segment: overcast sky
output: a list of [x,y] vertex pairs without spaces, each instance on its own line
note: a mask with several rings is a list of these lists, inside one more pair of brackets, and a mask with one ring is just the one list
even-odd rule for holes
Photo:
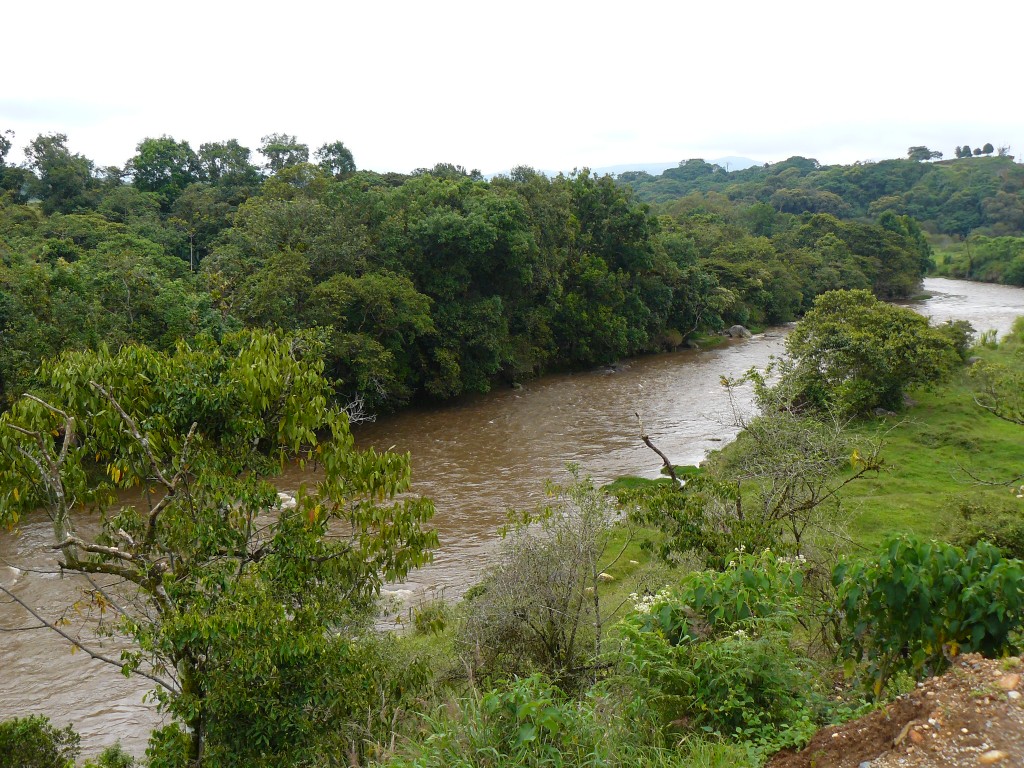
[[1008,145],[1024,154],[1024,70],[1021,66],[1024,2],[954,3],[903,0],[840,2],[694,0],[594,2],[474,0],[323,2],[280,0],[274,3],[177,0],[167,3],[50,0],[46,3],[8,2],[0,6],[4,71],[0,84],[0,129],[13,128],[19,148],[41,132],[66,132],[71,148],[102,165],[123,165],[142,138],[167,134],[192,144],[235,138],[252,149],[271,131],[294,134],[313,149],[328,141],[343,140],[361,169],[406,171],[447,161],[491,173],[522,164],[548,170],[739,155],[772,162],[798,153],[831,163],[905,156],[907,146],[924,144],[950,156],[958,143]]

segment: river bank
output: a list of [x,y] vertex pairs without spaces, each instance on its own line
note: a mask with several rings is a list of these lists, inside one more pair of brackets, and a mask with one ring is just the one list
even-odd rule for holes
[[[750,402],[731,402],[719,382],[722,376],[735,376],[752,367],[760,367],[783,349],[785,329],[771,329],[748,340],[729,340],[713,350],[677,352],[629,361],[619,369],[548,377],[523,386],[429,410],[415,409],[358,428],[358,443],[413,453],[414,492],[434,498],[439,512],[434,520],[442,543],[432,565],[418,571],[413,582],[399,587],[454,598],[478,579],[490,556],[497,530],[509,508],[527,508],[543,498],[543,480],[562,477],[566,462],[575,462],[601,482],[623,475],[657,476],[660,461],[639,441],[635,412],[639,412],[653,441],[678,464],[694,464],[736,435],[733,407],[750,408]],[[112,667],[70,654],[68,645],[48,632],[7,632],[0,650],[0,719],[31,713],[49,714],[58,725],[73,722],[91,752],[120,739],[133,752],[141,754],[149,730],[160,722],[152,705],[141,701],[149,683],[139,678],[125,680]],[[54,617],[80,597],[82,583],[54,571],[48,521],[26,518],[18,536],[0,538],[0,581]],[[927,279],[925,287],[933,296],[918,309],[939,319],[968,319],[978,328],[1008,329],[1014,317],[1024,311],[1024,289]],[[296,467],[284,473],[281,490],[290,491],[316,477]],[[24,626],[25,616],[7,604],[0,607],[0,626]]]

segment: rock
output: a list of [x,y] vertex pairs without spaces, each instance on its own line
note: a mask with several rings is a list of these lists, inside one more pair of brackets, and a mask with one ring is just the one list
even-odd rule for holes
[[518,382],[513,382],[511,386],[511,388],[515,391],[521,391],[523,388],[522,384]]
[[294,496],[280,491],[277,495],[278,499],[278,509],[284,510],[289,509],[293,509],[297,506],[297,502]]
[[990,750],[980,755],[978,759],[978,762],[983,765],[991,765],[996,764],[1004,760],[1008,757],[1007,753],[1000,750]]
[[915,744],[919,744],[923,743],[924,739],[924,735],[920,732],[916,730],[912,730],[909,734],[910,741]]
[[982,358],[975,356],[971,356],[965,361],[967,366],[973,366],[980,362],[981,362]]
[[602,582],[611,582],[615,580],[615,577],[605,572],[601,572],[597,577],[598,580]]
[[752,335],[750,331],[741,325],[737,324],[729,328],[726,333],[733,338],[750,338]]
[[1020,682],[1021,676],[1022,675],[1015,673],[1003,675],[998,682],[998,686],[1004,690],[1011,691],[1017,688]]
[[871,768],[871,762],[869,761],[864,761],[859,764],[858,768]]
[[1013,691],[1009,691],[1007,695],[1009,699],[1015,701],[1020,699],[1022,694],[1015,690],[1011,690]]

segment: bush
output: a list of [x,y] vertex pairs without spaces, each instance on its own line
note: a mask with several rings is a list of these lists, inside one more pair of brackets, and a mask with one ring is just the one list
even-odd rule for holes
[[801,405],[853,415],[866,414],[876,407],[897,410],[903,408],[903,392],[909,385],[930,383],[946,376],[955,366],[959,358],[957,349],[959,332],[956,328],[944,331],[929,326],[929,320],[909,309],[881,302],[866,290],[828,291],[817,297],[813,307],[787,338],[787,351],[792,360],[792,369],[785,373],[796,384]]
[[592,689],[580,700],[570,698],[541,674],[512,680],[508,685],[450,703],[425,718],[425,733],[405,746],[404,752],[385,764],[391,768],[486,768],[558,766],[577,768],[617,765],[638,765],[669,768],[691,768],[696,765],[720,768],[755,765],[743,751],[727,745],[714,745],[698,740],[681,747],[667,742],[642,697],[623,701],[599,687]]
[[80,737],[69,725],[61,730],[51,724],[47,716],[33,715],[22,718],[15,718],[0,723],[0,768],[74,768],[75,761],[80,751]]
[[949,538],[954,545],[967,548],[985,541],[997,547],[1008,557],[1024,560],[1024,507],[1019,499],[1007,494],[1007,498],[977,497],[963,497],[957,500],[955,508],[956,515]]
[[705,733],[710,732],[735,739],[766,752],[803,743],[816,730],[811,662],[791,645],[796,616],[802,605],[803,579],[796,565],[778,561],[769,551],[756,557],[740,553],[723,573],[703,572],[688,575],[679,588],[636,600],[637,613],[620,623],[624,673],[661,713],[664,722]]
[[548,489],[555,503],[535,514],[518,517],[501,543],[496,560],[481,588],[463,603],[466,613],[460,638],[480,676],[526,675],[538,669],[565,685],[593,681],[594,666],[600,655],[604,621],[599,598],[605,586],[600,577],[602,570],[621,555],[622,548],[612,548],[615,524],[621,512],[612,498],[595,488],[590,478],[580,478],[573,469],[572,482],[566,487],[552,486]]
[[102,751],[96,760],[88,760],[85,764],[83,768],[134,768],[135,764],[134,758],[123,749],[119,741],[115,745],[108,747]]
[[1010,635],[1024,624],[1024,565],[1020,560],[1004,559],[997,548],[983,541],[965,551],[951,544],[922,540],[906,535],[889,539],[877,559],[840,563],[833,576],[846,626],[841,649],[851,675],[859,663],[865,663],[865,681],[877,698],[893,674],[902,670],[919,677],[948,667],[947,655],[962,651],[982,653],[990,657],[1014,650]]

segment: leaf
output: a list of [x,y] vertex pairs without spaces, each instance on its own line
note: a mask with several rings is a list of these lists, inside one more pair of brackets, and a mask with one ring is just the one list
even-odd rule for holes
[[516,741],[517,746],[534,741],[537,736],[537,730],[536,726],[530,723],[524,723],[519,729]]

